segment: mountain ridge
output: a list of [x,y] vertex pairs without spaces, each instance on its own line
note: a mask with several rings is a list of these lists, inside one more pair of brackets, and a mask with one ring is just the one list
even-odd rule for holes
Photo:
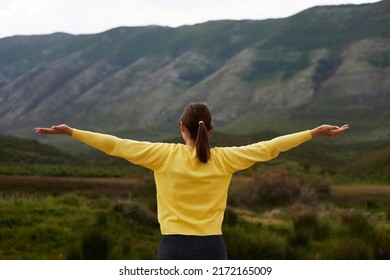
[[98,34],[76,35],[61,33],[45,35],[8,37],[0,40],[0,128],[3,134],[33,137],[32,127],[64,122],[73,126],[91,130],[103,131],[127,137],[138,136],[153,140],[166,139],[173,136],[177,128],[175,124],[183,107],[192,101],[206,101],[212,109],[217,129],[231,133],[252,133],[259,130],[274,130],[287,132],[309,128],[324,122],[351,123],[351,137],[364,140],[387,139],[390,135],[389,93],[390,55],[390,1],[382,1],[374,4],[313,7],[289,18],[262,20],[224,20],[174,28],[158,26],[136,27],[119,27]]

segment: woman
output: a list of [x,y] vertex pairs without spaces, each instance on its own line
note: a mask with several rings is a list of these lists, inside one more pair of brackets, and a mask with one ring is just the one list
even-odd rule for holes
[[284,136],[246,146],[236,147],[210,148],[209,137],[213,129],[211,112],[205,103],[191,103],[185,107],[179,121],[180,130],[186,144],[154,143],[121,139],[108,135],[89,132],[71,128],[66,125],[53,126],[49,128],[36,128],[36,132],[40,134],[65,134],[85,143],[110,155],[123,158],[135,164],[141,165],[154,171],[157,191],[158,219],[163,237],[159,249],[157,259],[227,259],[227,254],[222,235],[221,229],[227,198],[228,187],[233,173],[248,168],[257,162],[267,161],[273,159],[281,152],[286,151],[316,136],[338,136],[348,129],[348,124],[341,127],[326,125],[322,125],[314,129]]

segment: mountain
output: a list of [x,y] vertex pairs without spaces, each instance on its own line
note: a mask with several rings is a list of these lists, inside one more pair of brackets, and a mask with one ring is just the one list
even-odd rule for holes
[[351,125],[350,140],[389,139],[390,133],[390,0],[372,4],[313,7],[288,18],[263,20],[213,21],[195,25],[173,28],[158,26],[132,27],[119,27],[99,34],[75,35],[60,33],[37,36],[17,36],[0,39],[0,133],[31,137],[34,127],[62,123],[80,128],[111,133],[126,137],[150,139],[166,139],[174,136],[177,129],[176,123],[183,107],[189,102],[206,101],[212,109],[216,128],[227,133],[252,133],[263,130],[285,132],[309,128],[324,122]]

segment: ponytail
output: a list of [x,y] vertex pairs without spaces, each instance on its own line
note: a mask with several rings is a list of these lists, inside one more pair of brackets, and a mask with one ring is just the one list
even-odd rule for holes
[[210,148],[208,131],[206,126],[203,121],[199,121],[198,127],[198,131],[196,139],[196,149],[197,155],[200,161],[204,163],[207,163],[210,157]]
[[195,143],[196,151],[198,159],[203,163],[207,163],[210,158],[210,150],[209,135],[213,128],[211,112],[206,103],[189,103],[184,109],[179,121],[183,124],[188,131],[190,137]]

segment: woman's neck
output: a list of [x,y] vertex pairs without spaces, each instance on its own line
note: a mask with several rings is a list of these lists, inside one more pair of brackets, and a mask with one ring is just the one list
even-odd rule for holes
[[193,139],[189,138],[190,139],[186,139],[185,142],[187,146],[195,147],[195,141]]

